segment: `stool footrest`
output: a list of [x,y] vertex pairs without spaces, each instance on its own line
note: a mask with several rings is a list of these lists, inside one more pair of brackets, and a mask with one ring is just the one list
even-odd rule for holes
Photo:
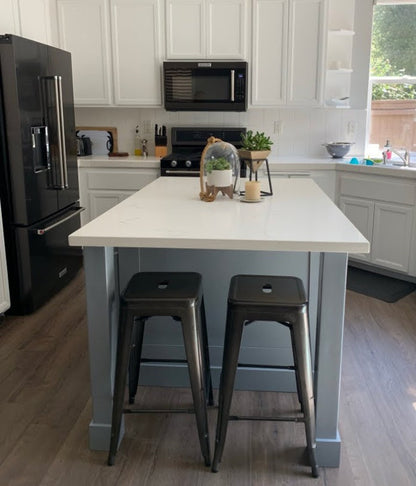
[[240,420],[263,421],[268,421],[291,422],[297,422],[302,423],[306,422],[304,417],[281,416],[273,416],[269,417],[261,416],[248,416],[230,415],[228,419],[229,420],[237,421]]
[[196,410],[192,408],[188,409],[183,408],[175,409],[139,409],[133,408],[135,409],[125,409],[124,408],[123,413],[128,414],[151,413],[183,413],[194,414]]
[[238,369],[243,368],[258,368],[263,370],[264,369],[270,369],[295,370],[296,368],[295,366],[291,365],[266,365],[256,364],[242,363],[238,363],[237,367]]
[[[126,408],[122,410],[124,414],[157,413],[183,413],[194,414],[196,409],[192,408],[186,408],[170,409],[172,408],[164,409],[148,409],[130,408]],[[211,405],[207,405],[206,409],[215,409],[219,407],[217,406]]]
[[185,359],[181,359],[161,358],[141,358],[140,361],[142,363],[187,363],[187,360]]

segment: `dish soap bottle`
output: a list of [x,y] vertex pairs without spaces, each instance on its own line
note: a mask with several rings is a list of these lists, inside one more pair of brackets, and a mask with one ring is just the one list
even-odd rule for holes
[[134,151],[134,154],[137,156],[142,156],[141,141],[139,133],[139,127],[137,124],[135,132]]
[[384,157],[386,162],[391,160],[392,153],[391,150],[390,142],[391,141],[387,140],[385,145],[383,149],[383,151]]

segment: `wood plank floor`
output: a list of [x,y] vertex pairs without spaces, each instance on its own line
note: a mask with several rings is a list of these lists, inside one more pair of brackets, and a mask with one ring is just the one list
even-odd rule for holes
[[[322,469],[320,479],[311,479],[304,457],[304,432],[302,424],[231,422],[220,472],[214,475],[202,464],[193,416],[160,414],[126,417],[127,432],[114,467],[106,467],[106,453],[89,451],[87,437],[90,415],[88,357],[83,276],[81,271],[76,279],[47,305],[29,317],[5,317],[0,328],[0,485],[17,486],[128,486],[188,486],[314,485],[321,486],[403,486],[416,484],[416,292],[392,305],[351,292],[347,296],[340,417],[340,432],[343,440],[341,467]],[[296,403],[294,395],[237,391],[233,407],[236,412],[247,413],[261,407],[266,410],[290,410]],[[191,404],[190,392],[185,389],[147,388],[142,389],[143,404]],[[215,410],[210,410],[210,423],[213,439],[216,419]]]

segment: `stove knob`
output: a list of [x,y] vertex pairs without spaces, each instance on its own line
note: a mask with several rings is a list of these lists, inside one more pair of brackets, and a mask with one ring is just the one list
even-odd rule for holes
[[170,164],[171,167],[175,167],[177,166],[177,162],[176,160],[172,160]]
[[186,160],[185,162],[185,166],[188,168],[189,168],[193,165],[192,164],[191,160]]

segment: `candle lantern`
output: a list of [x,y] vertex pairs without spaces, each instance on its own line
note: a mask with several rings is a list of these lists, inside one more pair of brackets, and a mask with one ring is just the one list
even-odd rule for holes
[[214,137],[210,137],[201,155],[200,174],[200,199],[209,202],[214,201],[219,193],[232,199],[235,194],[239,195],[240,160],[238,154],[237,149],[231,144]]
[[[242,167],[246,166],[248,169],[248,182],[259,182],[259,169],[262,165],[264,161],[265,165],[265,176],[267,177],[268,189],[262,189],[260,192],[261,196],[266,196],[273,195],[273,193],[269,166],[267,158],[271,151],[251,151],[239,149],[239,154],[241,161]],[[257,186],[256,184],[248,184],[249,190],[254,190],[253,188]],[[241,191],[241,195],[248,197],[245,191]]]

